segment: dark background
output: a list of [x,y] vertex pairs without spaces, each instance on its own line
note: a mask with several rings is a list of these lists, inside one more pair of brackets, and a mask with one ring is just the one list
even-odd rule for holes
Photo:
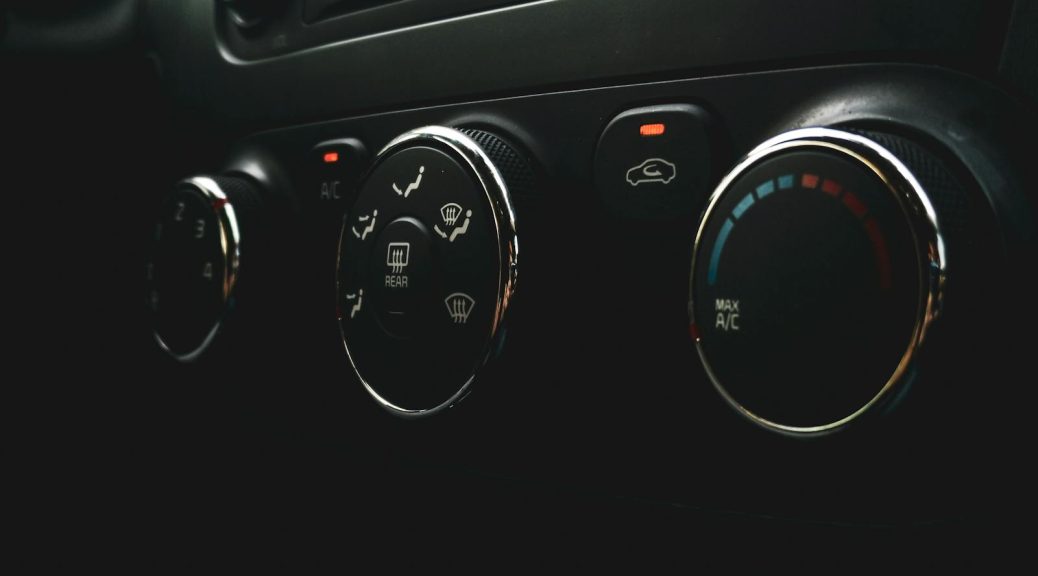
[[[371,36],[409,24],[408,14],[340,18],[296,30],[283,54],[267,46],[279,23],[242,36],[210,2],[0,2],[0,185],[9,203],[3,225],[6,267],[5,516],[16,565],[135,567],[460,567],[485,571],[565,566],[772,568],[989,567],[1025,552],[1010,521],[1029,517],[1026,395],[1029,379],[1013,378],[1035,343],[960,332],[945,337],[961,343],[995,339],[955,365],[969,375],[944,419],[918,421],[904,416],[830,440],[806,441],[771,436],[737,419],[704,381],[668,380],[666,373],[694,374],[699,364],[678,335],[686,319],[665,306],[684,297],[686,270],[667,263],[688,256],[694,214],[664,226],[616,220],[598,202],[581,158],[613,113],[644,103],[714,95],[725,136],[719,150],[728,163],[777,129],[826,121],[833,107],[813,106],[813,94],[840,101],[840,87],[905,85],[958,115],[1011,168],[1005,178],[1034,197],[1026,155],[1038,95],[1036,7],[1030,2],[873,2],[847,7],[819,1],[781,9],[768,2],[563,2],[524,6],[463,18]],[[301,146],[332,134],[365,136],[372,151],[408,126],[492,112],[535,125],[538,117],[579,119],[580,127],[540,149],[546,195],[519,206],[529,221],[529,291],[565,295],[550,305],[575,315],[564,323],[587,331],[543,343],[537,297],[516,303],[516,338],[488,386],[439,422],[401,422],[380,411],[348,375],[333,325],[305,300],[320,287],[287,279],[266,329],[227,343],[199,365],[183,366],[160,356],[143,317],[142,265],[153,212],[170,184],[188,175],[221,172],[236,147],[274,149],[287,165]],[[993,306],[1011,326],[1032,321],[1033,207],[1010,226],[1007,297]],[[580,245],[594,233],[602,240],[588,276],[564,278],[553,245]],[[659,325],[608,307],[622,289],[646,296]],[[804,92],[784,91],[760,72],[801,69]],[[591,282],[607,286],[595,310],[578,303]],[[631,244],[601,231],[630,226],[642,240]],[[309,251],[307,235],[300,231],[287,246]],[[822,69],[849,64],[874,66],[865,71]],[[637,368],[646,363],[662,378],[652,380]],[[538,101],[535,94],[570,92]]]

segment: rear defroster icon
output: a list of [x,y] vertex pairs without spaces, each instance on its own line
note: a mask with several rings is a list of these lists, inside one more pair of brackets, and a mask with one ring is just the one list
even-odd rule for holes
[[392,273],[399,274],[408,266],[409,261],[410,243],[406,242],[392,242],[388,244],[387,253],[386,265],[392,268]]

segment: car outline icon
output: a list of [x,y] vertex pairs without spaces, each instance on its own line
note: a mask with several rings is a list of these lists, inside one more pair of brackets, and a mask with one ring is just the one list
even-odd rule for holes
[[651,182],[659,182],[666,185],[676,177],[676,165],[661,158],[649,158],[637,165],[627,171],[626,176],[627,182],[632,186],[636,186],[642,183]]

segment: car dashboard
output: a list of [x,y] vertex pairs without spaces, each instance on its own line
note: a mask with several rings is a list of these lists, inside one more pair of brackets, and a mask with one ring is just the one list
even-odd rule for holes
[[10,520],[30,566],[245,567],[504,570],[606,567],[731,570],[1007,567],[1027,553],[1017,519],[1026,518],[1030,364],[1035,313],[1029,299],[1038,253],[1032,149],[1038,99],[1038,9],[1028,1],[803,2],[638,0],[111,0],[35,2],[0,0],[0,64],[5,186],[15,205],[8,218],[12,319],[9,469],[15,482]]

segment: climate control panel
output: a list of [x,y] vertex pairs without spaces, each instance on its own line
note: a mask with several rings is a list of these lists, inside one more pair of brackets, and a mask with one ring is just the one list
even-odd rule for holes
[[[890,439],[882,469],[913,465],[910,452],[921,447],[949,466],[965,432],[949,422],[982,402],[969,392],[993,365],[1008,365],[1006,318],[984,310],[1010,288],[1011,263],[1033,258],[1033,200],[1025,193],[1028,167],[1007,153],[1005,134],[1018,133],[1022,115],[998,92],[928,68],[865,66],[784,71],[558,92],[378,113],[258,133],[241,139],[218,177],[185,180],[161,208],[159,248],[148,269],[154,332],[168,353],[184,361],[222,352],[209,346],[227,322],[248,316],[249,336],[292,353],[246,356],[256,375],[292,374],[275,386],[273,411],[295,398],[305,419],[355,426],[354,435],[376,430],[392,445],[466,463],[490,461],[494,452],[533,470],[550,461],[565,471],[571,455],[587,450],[604,478],[628,461],[679,481],[704,482],[670,457],[692,443],[715,465],[731,466],[710,437],[766,460],[776,444],[809,475],[819,473],[819,462],[861,457],[855,438]],[[290,175],[281,185],[246,176],[251,165]],[[263,247],[291,250],[289,259],[272,264]],[[272,210],[269,200],[279,187],[292,206]],[[236,305],[242,287],[260,294],[250,307]],[[265,223],[275,216],[295,224],[271,230]],[[266,321],[270,310],[282,310],[282,325]],[[982,123],[970,119],[978,108],[987,111]],[[959,96],[927,100],[935,92]]]

